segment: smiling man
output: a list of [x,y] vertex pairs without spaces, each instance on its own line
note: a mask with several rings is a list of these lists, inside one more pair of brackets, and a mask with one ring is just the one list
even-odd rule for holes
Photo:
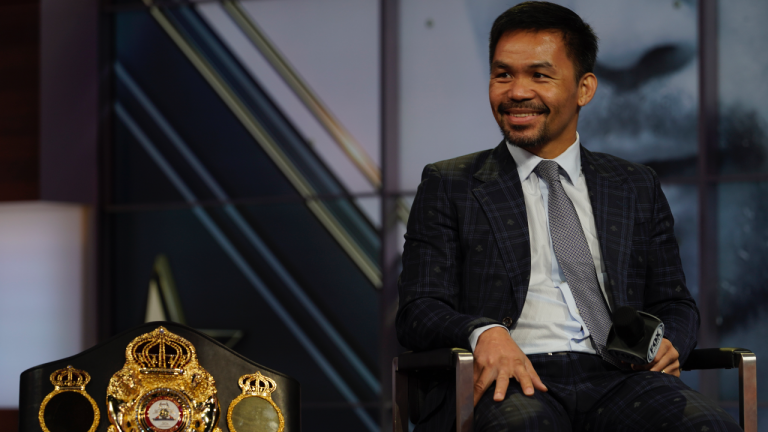
[[[681,365],[695,345],[699,321],[698,310],[686,287],[674,231],[674,221],[656,175],[650,168],[583,148],[577,130],[580,109],[591,101],[598,86],[593,70],[597,53],[597,39],[590,27],[569,9],[546,2],[525,2],[498,16],[491,31],[489,100],[504,139],[496,148],[426,166],[409,220],[403,256],[397,329],[401,345],[416,350],[459,346],[475,351],[475,429],[479,431],[536,430],[645,431],[740,431],[735,421],[708,399],[689,388],[679,378]],[[612,310],[628,305],[659,317],[665,324],[665,337],[654,360],[646,366],[630,368],[613,357],[605,348]],[[453,427],[455,401],[449,378],[438,375],[427,382],[426,402],[417,430],[446,431]]]

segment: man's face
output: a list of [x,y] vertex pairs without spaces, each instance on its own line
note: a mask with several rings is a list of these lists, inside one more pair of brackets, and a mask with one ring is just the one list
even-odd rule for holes
[[567,56],[561,33],[554,31],[515,31],[505,33],[498,42],[491,67],[489,97],[495,118],[506,140],[514,146],[531,149],[552,144],[556,147],[564,149],[575,141],[579,106],[585,103],[579,96],[579,87],[575,79],[574,65]]

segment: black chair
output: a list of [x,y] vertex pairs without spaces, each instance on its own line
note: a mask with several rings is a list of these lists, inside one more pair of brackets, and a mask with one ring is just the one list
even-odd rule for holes
[[[409,417],[413,422],[418,421],[421,400],[423,393],[419,388],[418,373],[426,371],[447,370],[455,370],[456,384],[456,432],[471,432],[473,428],[473,354],[467,350],[456,348],[448,348],[421,352],[406,352],[393,359],[392,375],[393,393],[393,423],[395,432],[408,432]],[[756,355],[750,351],[740,348],[695,349],[682,367],[684,371],[710,369],[739,369],[739,418],[741,426],[745,432],[757,432]]]

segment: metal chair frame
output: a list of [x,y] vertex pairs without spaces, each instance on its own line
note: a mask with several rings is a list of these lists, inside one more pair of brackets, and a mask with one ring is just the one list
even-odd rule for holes
[[[408,397],[416,385],[415,374],[420,371],[435,370],[455,370],[456,384],[456,432],[471,432],[473,428],[474,405],[473,400],[473,356],[471,352],[458,348],[452,348],[418,352],[406,352],[393,359],[392,372],[393,398],[393,432],[408,432],[409,422],[409,415],[418,412],[418,408],[411,405],[419,402]],[[683,366],[682,370],[727,369],[738,368],[739,392],[739,422],[745,432],[757,432],[756,356],[750,350],[739,348],[694,349]]]

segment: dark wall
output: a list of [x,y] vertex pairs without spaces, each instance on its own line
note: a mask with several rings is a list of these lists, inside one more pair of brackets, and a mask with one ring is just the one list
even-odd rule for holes
[[0,432],[16,432],[18,429],[18,410],[0,409]]
[[0,201],[27,200],[39,199],[40,194],[39,166],[40,68],[40,1],[11,0],[0,3]]
[[40,0],[40,9],[40,72],[41,105],[40,110],[40,198],[44,200],[95,204],[97,195],[97,153],[99,122],[98,113],[99,81],[99,5],[97,0]]
[[98,89],[98,4],[96,0],[6,0],[0,4],[0,201],[43,200],[95,204],[97,194]]

